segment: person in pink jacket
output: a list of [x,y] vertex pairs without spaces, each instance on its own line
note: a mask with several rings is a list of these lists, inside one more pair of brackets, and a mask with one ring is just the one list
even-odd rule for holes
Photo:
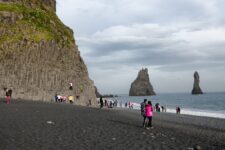
[[152,128],[152,121],[153,113],[153,109],[151,101],[148,101],[148,103],[145,107],[145,109],[146,117],[147,117],[149,121],[148,122],[147,128],[150,128],[148,127]]

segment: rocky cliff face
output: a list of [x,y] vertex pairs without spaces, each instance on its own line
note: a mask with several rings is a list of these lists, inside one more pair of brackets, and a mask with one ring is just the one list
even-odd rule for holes
[[141,72],[140,70],[136,79],[131,85],[130,92],[129,91],[129,96],[142,96],[155,95],[155,93],[149,79],[148,69],[142,69]]
[[[55,13],[55,0],[0,0],[0,84],[1,88],[13,88],[13,97],[26,99],[50,101],[55,94],[56,93],[63,95],[74,95],[76,99],[75,103],[82,105],[86,105],[90,99],[92,100],[92,104],[96,104],[95,89],[93,83],[88,76],[88,72],[83,60],[80,56],[78,48],[73,37],[73,31],[64,25],[58,18]],[[69,83],[73,83],[73,90],[69,90]],[[3,92],[0,96],[4,96]]]
[[198,73],[197,70],[194,74],[194,83],[193,87],[192,94],[203,94],[202,90],[201,89],[199,84],[200,82],[200,78]]
[[100,98],[102,96],[98,91],[97,87],[95,85],[95,93],[97,98]]
[[45,10],[49,10],[56,11],[56,1],[54,0],[0,0],[1,3],[16,4],[21,4],[31,8],[39,8]]

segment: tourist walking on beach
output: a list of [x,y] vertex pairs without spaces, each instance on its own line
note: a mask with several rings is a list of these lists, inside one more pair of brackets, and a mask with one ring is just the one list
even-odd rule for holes
[[180,107],[177,107],[176,109],[176,113],[179,114],[180,114]]
[[125,106],[127,109],[127,105],[128,105],[126,101]]
[[113,108],[114,106],[114,104],[111,99],[110,102],[109,108]]
[[10,102],[10,92],[7,88],[6,90],[6,104],[9,104]]
[[105,107],[108,107],[108,103],[106,99],[105,100]]
[[155,107],[156,111],[156,112],[160,112],[160,107],[159,103],[156,103]]
[[148,103],[145,107],[145,114],[148,119],[148,122],[147,129],[152,128],[152,123],[153,109],[151,101],[148,101]]
[[100,108],[104,107],[103,106],[103,99],[104,98],[100,97]]
[[117,107],[118,102],[117,99],[114,101],[114,107]]
[[58,97],[57,92],[54,97],[55,98],[55,102],[58,102]]
[[143,117],[143,122],[142,126],[145,127],[146,123],[146,117],[145,108],[147,100],[148,99],[144,99],[144,100],[141,104],[141,114]]

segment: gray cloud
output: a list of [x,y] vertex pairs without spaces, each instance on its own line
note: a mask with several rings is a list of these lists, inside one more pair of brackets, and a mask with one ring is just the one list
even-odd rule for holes
[[[225,74],[224,68],[225,60],[225,16],[223,15],[225,3],[223,0],[170,0],[166,1],[160,0],[116,0],[112,1],[98,0],[89,1],[87,0],[58,0],[57,12],[61,19],[74,30],[77,42],[82,55],[88,67],[91,78],[93,78],[98,87],[100,87],[100,91],[116,93],[127,93],[130,84],[135,77],[139,69],[143,67],[148,67],[153,77],[153,83],[163,81],[158,87],[156,84],[156,89],[161,92],[180,92],[176,88],[181,86],[176,82],[176,78],[180,78],[184,80],[184,86],[182,91],[187,91],[190,87],[190,76],[196,70],[204,71],[205,78],[210,79],[209,83],[221,76],[221,79]],[[218,87],[214,84],[206,89],[215,91],[220,88],[225,90],[225,88],[221,82]],[[171,77],[175,72],[181,74],[172,79]],[[123,85],[119,85],[114,82],[115,79],[118,83],[123,82]],[[109,90],[105,84],[111,85]],[[167,84],[173,84],[174,88],[172,88]]]
[[[120,35],[120,30],[121,26],[118,30],[115,30],[116,27],[110,29],[113,31],[111,33],[108,28],[106,32],[98,33],[98,37],[94,35],[88,39],[78,39],[81,47],[84,46],[88,47],[93,50],[86,54],[86,57],[90,58],[99,57],[104,57],[111,56],[110,59],[104,61],[112,62],[114,64],[123,64],[129,65],[133,64],[140,65],[162,65],[181,64],[193,62],[206,61],[204,60],[213,61],[217,61],[225,59],[225,55],[221,55],[224,46],[223,42],[213,41],[209,38],[210,39],[202,39],[202,36],[207,36],[208,32],[212,32],[211,36],[216,39],[217,32],[211,31],[212,29],[197,30],[193,30],[190,27],[187,31],[184,29],[176,30],[176,31],[169,28],[159,27],[153,32],[146,27],[148,25],[144,25],[136,25],[127,27],[123,27],[123,31],[124,32]],[[121,59],[116,61],[112,61],[118,54],[119,54]],[[225,33],[225,28],[219,32]],[[142,34],[142,30],[147,31]],[[118,34],[113,35],[114,31]],[[131,31],[134,34],[129,35]],[[196,43],[201,43],[200,45],[196,45]],[[196,36],[194,40],[192,36]],[[222,37],[221,36],[222,41],[225,41]],[[106,63],[100,62],[104,65]],[[150,24],[149,27],[153,27]],[[126,34],[124,31],[128,31]],[[108,36],[112,34],[112,37]]]

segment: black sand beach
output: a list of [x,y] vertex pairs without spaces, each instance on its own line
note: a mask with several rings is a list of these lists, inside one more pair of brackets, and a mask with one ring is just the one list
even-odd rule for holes
[[93,149],[98,150],[110,149],[121,150],[159,150],[163,149],[168,150],[189,150],[201,148],[203,150],[221,150],[225,149],[225,120],[203,117],[196,117],[194,116],[157,113],[154,114],[153,123],[154,128],[149,130],[145,129],[141,127],[142,121],[139,111],[134,110],[114,109],[101,109],[84,107],[62,104],[36,102],[32,102],[15,100],[10,105],[6,105],[1,99],[0,106],[0,150],[70,150],[74,149],[81,150],[89,150]]

